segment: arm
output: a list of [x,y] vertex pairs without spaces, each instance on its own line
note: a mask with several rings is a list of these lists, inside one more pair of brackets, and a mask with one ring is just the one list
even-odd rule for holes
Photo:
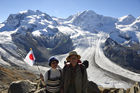
[[43,77],[43,74],[41,72],[40,76],[41,82],[44,87],[46,86],[46,83],[48,79],[48,73],[47,71]]
[[40,77],[40,82],[41,86],[45,87],[45,84],[43,74],[41,72]]
[[42,73],[40,73],[40,78],[43,82],[44,80],[44,78]]
[[46,85],[48,78],[48,70],[44,75],[44,81],[45,85]]

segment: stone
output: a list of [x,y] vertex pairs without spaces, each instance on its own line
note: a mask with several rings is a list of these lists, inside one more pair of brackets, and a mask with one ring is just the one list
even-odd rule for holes
[[11,83],[9,89],[8,88],[8,93],[33,93],[33,91],[35,91],[37,87],[37,84],[32,82],[28,80],[18,80],[20,81],[15,81]]

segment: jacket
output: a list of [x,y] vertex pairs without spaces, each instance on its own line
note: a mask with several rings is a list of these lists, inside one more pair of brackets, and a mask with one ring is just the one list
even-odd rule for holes
[[[74,87],[75,90],[75,93],[87,93],[87,82],[88,82],[87,78],[87,74],[86,69],[82,64],[78,64],[76,65],[74,71],[72,65],[70,64],[71,65],[66,65],[63,69],[63,81],[62,79],[63,83],[63,93],[72,93],[70,92],[69,91],[69,87],[71,87],[71,82],[73,81],[75,89]],[[73,76],[74,74],[74,78]]]

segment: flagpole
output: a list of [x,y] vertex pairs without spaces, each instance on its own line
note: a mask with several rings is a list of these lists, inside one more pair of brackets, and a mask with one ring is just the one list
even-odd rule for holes
[[[41,79],[42,74],[40,69],[38,65],[38,62],[34,60],[35,64],[36,63],[39,73],[40,79]],[[32,48],[30,48],[30,51],[32,51]],[[44,83],[43,82],[43,84],[44,84]]]
[[37,62],[37,67],[39,71],[40,75],[41,73],[41,71],[39,67],[37,61],[36,64]]

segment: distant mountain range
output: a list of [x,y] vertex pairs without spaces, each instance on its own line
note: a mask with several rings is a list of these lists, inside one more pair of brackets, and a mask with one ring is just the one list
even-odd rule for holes
[[[63,25],[60,23],[66,24],[70,24],[79,27],[83,30],[93,33],[105,32],[110,34],[109,38],[121,45],[124,46],[130,47],[137,44],[137,51],[140,51],[139,47],[140,35],[140,17],[136,18],[131,15],[129,15],[119,18],[108,17],[101,15],[95,13],[94,11],[90,10],[85,11],[71,16],[65,19],[56,18],[49,16],[49,15],[38,10],[35,11],[29,10],[25,11],[23,11],[19,13],[15,14],[10,14],[6,21],[0,24],[0,43],[5,49],[6,47],[4,46],[8,45],[8,44],[24,51],[22,53],[24,56],[31,46],[33,48],[37,56],[37,61],[46,61],[49,56],[53,55],[66,53],[73,49],[74,49],[74,47],[72,43],[72,41],[69,35],[63,34],[63,33],[59,31],[58,26]],[[42,52],[41,48],[42,49],[44,50]],[[8,49],[6,50],[10,52]],[[62,48],[65,47],[67,48]],[[48,55],[47,57],[45,56]]]
[[[136,18],[131,15],[127,15],[120,18],[116,18],[105,16],[98,14],[91,10],[88,10],[72,15],[65,19],[54,17],[49,16],[49,15],[38,10],[35,11],[31,10],[27,10],[14,14],[10,14],[8,18],[4,22],[0,23],[0,65],[23,66],[23,59],[31,47],[32,48],[36,57],[36,62],[46,62],[50,56],[58,55],[61,59],[63,57],[60,55],[66,54],[70,51],[76,49],[82,54],[86,53],[82,58],[90,58],[94,56],[89,54],[95,51],[87,50],[91,47],[95,48],[97,44],[97,40],[101,39],[105,41],[102,47],[104,52],[105,56],[115,63],[123,67],[135,72],[140,73],[140,65],[139,61],[140,57],[140,17]],[[86,55],[91,55],[87,57]]]

